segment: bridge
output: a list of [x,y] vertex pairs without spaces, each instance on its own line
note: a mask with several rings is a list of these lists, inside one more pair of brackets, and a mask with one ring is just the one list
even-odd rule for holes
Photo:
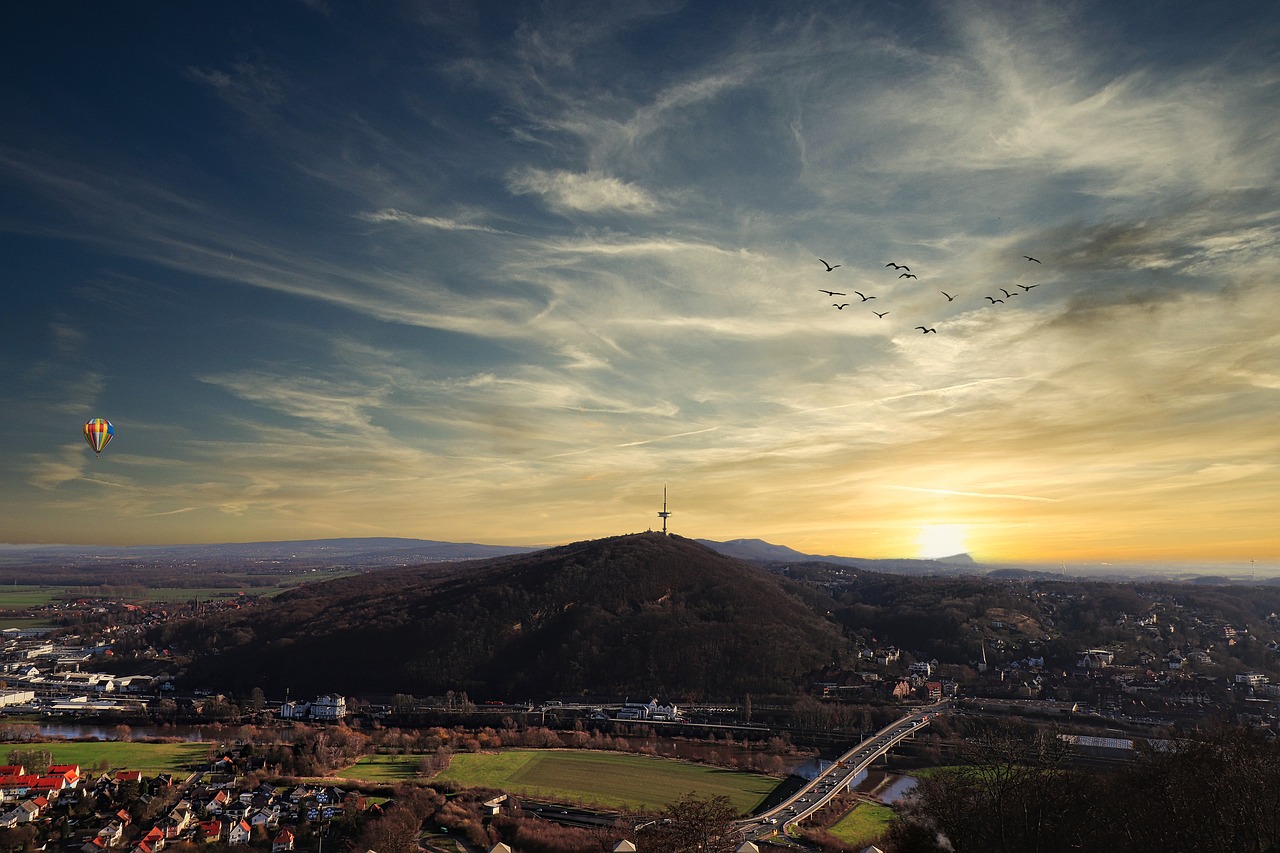
[[765,812],[738,822],[748,839],[761,839],[772,835],[777,831],[785,833],[786,826],[800,822],[811,816],[844,790],[851,789],[856,785],[860,774],[902,742],[925,728],[929,722],[947,709],[949,703],[945,701],[918,709],[883,728],[848,751],[787,799]]

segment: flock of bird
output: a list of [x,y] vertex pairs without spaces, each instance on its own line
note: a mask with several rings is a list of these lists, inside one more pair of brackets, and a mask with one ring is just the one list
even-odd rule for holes
[[[1040,284],[1015,284],[1021,290],[1012,292],[1002,287],[997,289],[1003,294],[1003,299],[989,294],[984,297],[990,305],[1005,304],[1006,300],[1027,293]],[[918,280],[918,276],[912,272],[909,266],[895,262],[888,262],[884,267],[899,273],[898,278]],[[849,296],[847,292],[819,288],[819,292],[833,298]],[[844,265],[839,263],[833,264],[823,259],[819,259],[828,274]],[[861,299],[860,304],[876,299],[877,295],[869,295],[855,290],[851,292]],[[923,334],[937,334],[937,328],[922,325],[913,327]],[[841,311],[856,303],[848,302],[833,302],[831,306]],[[946,299],[948,303],[955,301],[958,296],[943,291],[939,291]],[[1043,265],[1040,260],[1029,255],[1023,255],[1025,261]],[[890,311],[877,311],[873,309],[873,313],[882,320]]]

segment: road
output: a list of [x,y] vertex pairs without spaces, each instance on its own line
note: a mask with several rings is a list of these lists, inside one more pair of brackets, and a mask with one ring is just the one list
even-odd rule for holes
[[922,707],[890,724],[852,748],[789,798],[768,811],[738,822],[748,840],[757,840],[769,837],[776,832],[785,835],[786,826],[802,821],[812,815],[843,791],[851,789],[856,785],[860,774],[905,739],[912,737],[938,715],[949,710],[949,702],[945,701],[933,705]]

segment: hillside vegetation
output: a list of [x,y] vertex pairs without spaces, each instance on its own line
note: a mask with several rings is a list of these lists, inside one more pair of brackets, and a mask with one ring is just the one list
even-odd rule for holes
[[169,626],[155,638],[191,656],[187,677],[194,683],[243,692],[262,685],[287,685],[296,696],[317,693],[440,695],[450,690],[466,691],[474,698],[515,700],[556,695],[595,694],[713,698],[795,690],[809,674],[843,656],[848,645],[840,630],[806,603],[801,585],[688,540],[651,533],[594,540],[530,554],[450,565],[386,571],[304,586],[252,610]]

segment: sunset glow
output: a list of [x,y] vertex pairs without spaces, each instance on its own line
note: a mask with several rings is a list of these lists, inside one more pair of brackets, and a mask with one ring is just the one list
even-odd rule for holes
[[[484,14],[426,4],[268,3],[249,18],[237,4],[88,4],[71,17],[48,4],[18,4],[6,26],[24,46],[0,54],[7,104],[0,130],[0,233],[7,290],[0,339],[6,447],[0,461],[0,542],[136,544],[391,536],[511,545],[550,545],[654,528],[667,482],[671,532],[697,539],[757,538],[819,554],[897,558],[965,552],[996,561],[1280,561],[1280,338],[1274,325],[1280,258],[1279,18],[1267,4],[1196,4],[1159,16],[1140,4],[874,3],[712,3],[606,4],[588,22],[570,4],[486,4]],[[113,423],[113,442],[96,458],[80,432],[91,417]]]

